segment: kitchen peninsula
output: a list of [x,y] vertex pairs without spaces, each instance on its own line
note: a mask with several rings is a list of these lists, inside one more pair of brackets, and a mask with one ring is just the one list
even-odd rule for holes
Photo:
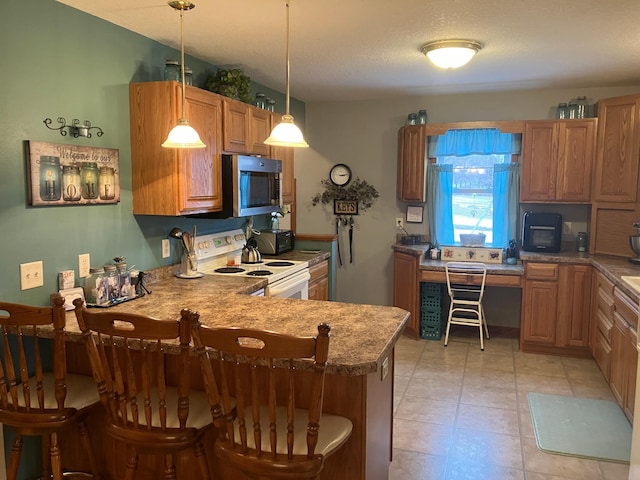
[[[346,416],[352,420],[354,428],[350,439],[337,453],[327,459],[321,479],[370,480],[387,479],[391,458],[393,391],[394,347],[409,317],[408,312],[400,308],[318,301],[255,297],[249,295],[264,286],[264,280],[243,278],[223,278],[215,276],[186,280],[167,275],[150,284],[151,293],[137,299],[112,307],[113,311],[137,313],[162,318],[179,318],[181,308],[189,308],[199,312],[201,321],[209,326],[228,326],[267,329],[295,335],[316,335],[318,323],[325,322],[331,324],[331,336],[324,397],[324,411]],[[122,477],[125,462],[122,446],[113,444],[100,433],[100,428],[91,428],[92,439],[99,447],[101,466],[114,478]],[[68,364],[75,367],[78,373],[90,374],[83,347],[79,342],[79,331],[73,312],[68,312],[67,323],[68,340],[67,344]],[[188,473],[182,477],[188,478],[192,467],[189,452],[183,452],[176,462],[177,468]],[[159,476],[158,463],[153,459],[141,457],[141,468],[146,468],[150,478]],[[178,348],[168,345],[166,358],[169,369]],[[199,380],[199,365],[194,361],[193,385],[197,387]],[[72,456],[72,460],[81,463],[82,458]],[[210,462],[214,462],[213,456],[209,455]],[[243,477],[234,475],[234,480]]]

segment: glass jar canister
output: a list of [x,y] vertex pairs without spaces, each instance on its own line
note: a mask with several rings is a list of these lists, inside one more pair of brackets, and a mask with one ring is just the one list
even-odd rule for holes
[[99,195],[101,199],[106,200],[110,200],[115,198],[115,182],[114,167],[100,167],[99,172],[99,180],[98,184],[99,188]]
[[40,156],[40,198],[45,201],[55,201],[60,200],[62,188],[61,181],[61,170],[59,157],[51,156]]
[[576,237],[576,250],[579,252],[586,252],[588,249],[588,236],[586,232],[579,232]]
[[426,124],[427,122],[427,111],[423,109],[424,110],[419,110],[418,115],[418,123],[421,124]]
[[98,184],[99,171],[96,162],[83,162],[81,170],[81,179],[82,185],[81,194],[84,199],[94,199],[98,198],[98,189],[97,182]]
[[98,268],[90,268],[90,273],[86,280],[83,288],[85,297],[87,304],[101,304],[106,303],[107,295],[106,287],[104,284],[104,268],[100,267]]
[[255,98],[254,105],[259,108],[264,109],[266,108],[266,101],[265,94],[260,92],[256,93]]
[[275,112],[275,100],[272,99],[267,97],[265,101],[266,107],[267,110],[271,112]]
[[107,293],[107,301],[110,302],[119,298],[120,294],[119,277],[117,272],[116,265],[109,264],[104,266],[104,270],[106,279]]
[[407,125],[416,125],[418,120],[417,114],[415,113],[409,113],[407,119]]
[[63,200],[68,201],[79,201],[81,198],[81,182],[80,169],[78,166],[68,165],[63,166]]
[[131,283],[131,277],[130,273],[127,269],[127,264],[122,262],[116,264],[116,268],[119,279],[119,285],[120,291],[119,298],[127,298],[135,295],[135,291]]
[[578,118],[578,106],[576,102],[575,101],[571,101],[568,105],[568,118],[570,119],[574,119]]
[[179,62],[168,58],[165,62],[164,75],[164,80],[176,81],[180,81],[180,69]]
[[559,103],[559,104],[556,111],[556,115],[557,119],[565,119],[569,118],[569,114],[568,107],[567,103]]
[[585,96],[578,96],[576,102],[576,118],[583,119],[583,118],[587,118],[589,115],[588,108],[588,104],[587,100]]
[[191,68],[185,66],[184,68],[185,82],[186,85],[193,85],[193,73]]

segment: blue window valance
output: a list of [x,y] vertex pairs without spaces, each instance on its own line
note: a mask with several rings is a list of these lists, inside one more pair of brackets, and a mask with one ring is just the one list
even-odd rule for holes
[[443,156],[491,155],[492,154],[520,154],[521,146],[521,135],[500,132],[498,129],[465,129],[461,130],[449,130],[443,135],[429,137],[428,148],[429,152],[428,157],[433,158]]

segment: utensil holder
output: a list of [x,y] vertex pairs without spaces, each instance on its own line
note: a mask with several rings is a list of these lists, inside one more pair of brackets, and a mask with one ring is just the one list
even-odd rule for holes
[[197,275],[198,271],[198,264],[196,255],[193,253],[185,252],[182,256],[181,271],[184,276],[193,276]]

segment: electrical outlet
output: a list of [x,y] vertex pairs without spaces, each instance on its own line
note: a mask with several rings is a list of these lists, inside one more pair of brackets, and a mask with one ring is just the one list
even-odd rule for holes
[[37,261],[28,263],[20,264],[20,276],[21,290],[25,290],[43,286],[43,261]]
[[401,217],[397,217],[395,220],[395,227],[398,229],[402,229],[404,225],[403,224],[403,218]]
[[387,356],[383,361],[381,367],[381,381],[383,381],[386,377],[389,371],[389,359]]
[[79,278],[89,277],[90,273],[90,254],[86,253],[87,254],[80,254],[78,257],[78,264],[79,266],[78,270],[78,274]]
[[562,233],[563,235],[567,235],[571,234],[572,230],[572,222],[565,222],[567,221],[563,222],[563,226]]
[[168,258],[170,255],[170,244],[169,239],[162,239],[162,258]]

